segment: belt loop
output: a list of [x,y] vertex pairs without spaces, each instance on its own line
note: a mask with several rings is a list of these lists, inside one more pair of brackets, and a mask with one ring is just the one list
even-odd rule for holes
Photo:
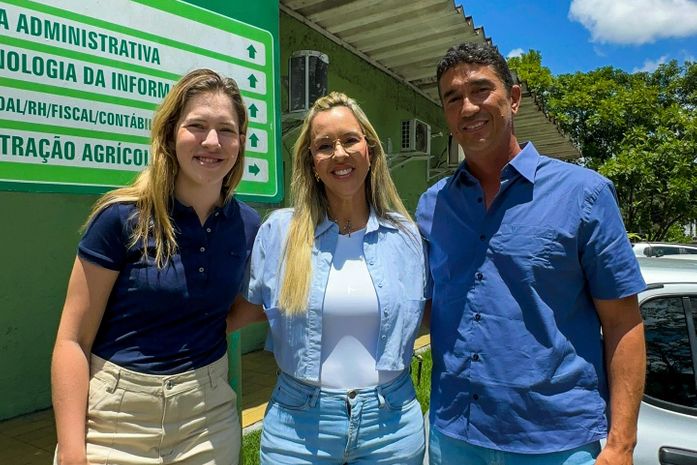
[[216,380],[216,378],[213,367],[210,364],[207,368],[207,373],[209,378],[210,384],[212,389],[215,389],[217,385]]
[[310,397],[309,405],[312,409],[316,406],[320,393],[320,389],[321,388],[318,387],[314,388],[312,393]]
[[376,389],[376,392],[378,403],[379,408],[383,408],[385,404],[385,399],[382,392],[382,386],[378,385]]
[[120,376],[121,370],[117,368],[116,370],[115,368],[113,375],[110,379],[107,388],[107,392],[112,393],[114,393],[118,386],[120,380]]

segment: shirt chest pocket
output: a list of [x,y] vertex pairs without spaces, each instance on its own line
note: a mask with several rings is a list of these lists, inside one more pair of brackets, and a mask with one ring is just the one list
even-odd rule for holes
[[538,267],[547,268],[551,267],[550,255],[555,248],[557,233],[554,229],[531,225],[507,224],[500,227],[499,231],[491,238],[487,253],[501,271],[517,271],[524,272]]

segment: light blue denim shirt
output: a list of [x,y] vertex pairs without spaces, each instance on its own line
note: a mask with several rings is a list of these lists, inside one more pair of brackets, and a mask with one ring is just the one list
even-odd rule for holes
[[[322,312],[324,297],[339,232],[337,225],[325,218],[315,231],[315,241],[312,251],[312,278],[306,313],[290,317],[279,307],[278,299],[283,277],[283,249],[293,212],[290,208],[274,211],[260,228],[252,251],[250,277],[247,300],[263,306],[270,324],[270,331],[266,346],[266,350],[272,350],[278,365],[284,372],[300,380],[319,382],[322,348]],[[426,279],[424,251],[418,229],[413,223],[402,221],[402,229],[379,217],[371,210],[364,238],[364,258],[377,294],[380,312],[380,327],[376,358],[376,369],[392,371],[403,370],[409,366],[416,334],[423,314]]]

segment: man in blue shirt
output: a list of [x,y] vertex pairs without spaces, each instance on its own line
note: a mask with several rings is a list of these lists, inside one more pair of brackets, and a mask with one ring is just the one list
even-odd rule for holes
[[[645,364],[643,327],[636,296],[645,286],[625,232],[611,182],[592,171],[540,155],[531,142],[519,146],[512,123],[521,101],[521,88],[515,84],[504,58],[491,45],[467,43],[451,48],[438,65],[437,77],[446,123],[467,157],[452,177],[437,182],[420,199],[416,217],[428,245],[432,288],[431,340],[433,356],[430,453],[431,464],[579,464],[630,465],[636,437],[636,421],[643,388]],[[601,453],[599,439],[608,438]]]

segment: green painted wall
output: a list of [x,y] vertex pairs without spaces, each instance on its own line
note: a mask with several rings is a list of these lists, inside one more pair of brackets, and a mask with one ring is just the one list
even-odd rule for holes
[[67,280],[74,259],[79,229],[96,197],[83,195],[0,192],[0,216],[2,223],[0,230],[1,257],[0,268],[0,420],[50,406],[50,387],[49,378],[50,356],[64,297]]
[[[74,258],[80,228],[97,196],[91,195],[0,191],[0,420],[45,408],[50,407],[50,356],[65,295],[65,289]],[[271,31],[276,40],[276,69],[278,69],[278,0],[258,2],[239,0],[189,0],[192,3]]]

